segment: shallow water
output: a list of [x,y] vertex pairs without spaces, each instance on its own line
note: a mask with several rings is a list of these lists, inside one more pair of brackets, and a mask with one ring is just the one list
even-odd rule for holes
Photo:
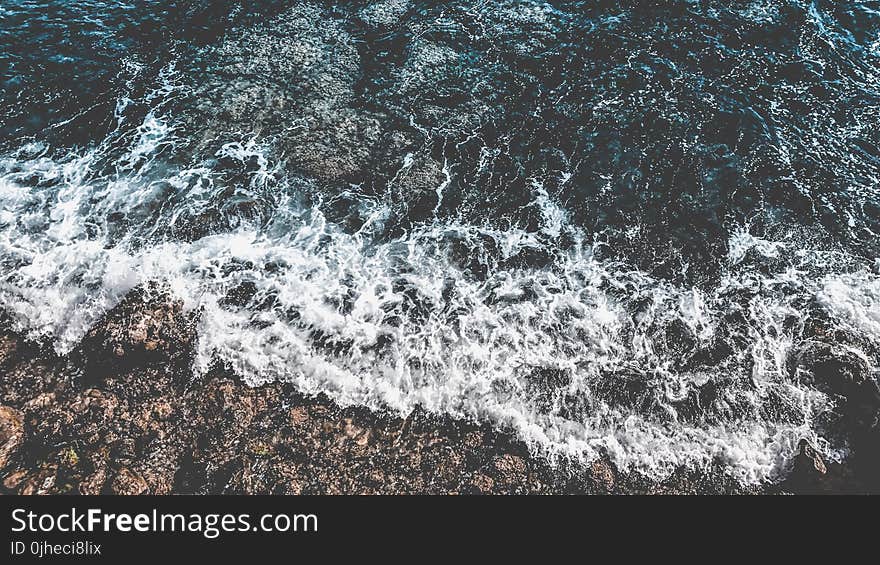
[[676,467],[718,464],[745,483],[776,479],[802,437],[833,458],[846,457],[849,445],[835,398],[794,359],[811,342],[826,341],[877,371],[880,347],[879,146],[880,2],[755,1],[751,2],[386,2],[264,2],[6,2],[0,9],[0,300],[19,328],[67,353],[97,319],[134,287],[148,280],[165,280],[200,316],[197,375],[222,362],[254,384],[283,378],[342,402],[407,412],[416,406],[512,428],[540,454],[586,458],[606,452],[620,466],[660,478]]

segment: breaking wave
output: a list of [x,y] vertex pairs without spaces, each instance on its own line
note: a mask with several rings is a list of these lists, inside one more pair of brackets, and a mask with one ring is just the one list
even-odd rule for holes
[[[476,153],[471,196],[461,197],[462,168],[443,148],[421,209],[400,195],[403,178],[417,173],[419,153],[404,150],[390,161],[386,191],[337,182],[334,189],[296,168],[301,155],[286,151],[277,133],[224,131],[212,133],[210,143],[193,150],[193,120],[180,108],[200,91],[175,62],[163,64],[148,80],[149,70],[132,58],[121,66],[122,90],[112,105],[109,132],[92,143],[69,147],[35,136],[0,156],[0,301],[19,329],[36,338],[50,337],[59,353],[69,352],[98,319],[132,289],[149,281],[164,281],[199,317],[196,376],[221,362],[253,385],[285,379],[307,393],[325,392],[338,402],[407,413],[416,407],[512,429],[538,453],[589,461],[605,453],[621,467],[660,478],[678,467],[721,466],[746,483],[777,479],[800,439],[807,438],[832,459],[847,456],[847,436],[836,429],[838,398],[817,386],[793,358],[813,340],[844,332],[848,339],[834,344],[860,357],[875,371],[880,335],[880,261],[852,246],[832,241],[810,226],[786,221],[772,227],[757,212],[726,224],[710,274],[702,275],[701,256],[682,256],[675,273],[645,267],[661,257],[644,242],[654,234],[645,223],[617,226],[590,225],[571,201],[572,185],[578,182],[574,164],[509,182],[513,195],[504,215],[487,208],[463,213],[469,198],[479,199],[481,173],[499,153],[487,143]],[[370,17],[395,18],[393,7],[369,12]],[[751,3],[755,22],[772,5]],[[876,185],[865,184],[868,198],[876,198]],[[423,128],[411,117],[412,131]]]

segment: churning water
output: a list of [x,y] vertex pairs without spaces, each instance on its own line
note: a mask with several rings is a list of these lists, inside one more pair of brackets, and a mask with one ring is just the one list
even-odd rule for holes
[[20,331],[52,340],[61,354],[72,349],[89,327],[136,285],[163,280],[200,315],[196,375],[221,362],[255,385],[280,378],[340,401],[405,413],[417,407],[514,429],[537,453],[590,459],[605,452],[621,467],[659,477],[677,467],[719,464],[746,483],[777,478],[801,437],[813,441],[828,457],[845,457],[849,446],[836,409],[839,399],[815,383],[796,353],[822,342],[877,369],[880,339],[880,2],[785,0],[408,2],[52,1],[6,0],[0,7],[0,301]]

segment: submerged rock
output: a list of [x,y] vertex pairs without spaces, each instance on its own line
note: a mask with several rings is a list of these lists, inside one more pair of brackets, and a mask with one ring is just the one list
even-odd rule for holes
[[880,421],[880,387],[875,369],[867,356],[856,348],[840,344],[814,340],[807,340],[794,350],[789,361],[791,371],[812,380],[816,387],[829,394],[842,398],[841,410],[851,430],[875,429]]
[[[843,336],[844,340],[852,345],[813,339],[806,340],[793,350],[789,358],[789,368],[793,375],[809,380],[815,387],[829,395],[836,401],[835,414],[837,420],[833,422],[833,431],[846,437],[854,453],[850,458],[848,466],[861,477],[865,477],[869,488],[878,488],[880,473],[880,379],[872,358],[856,347],[857,340],[848,340]],[[816,450],[801,442],[801,451],[795,464],[795,473],[791,479],[807,484],[809,489],[818,489],[824,492],[838,490],[826,485],[829,480],[845,483],[850,479],[833,476],[820,485],[805,479],[811,475],[802,471],[810,466],[805,462]]]
[[[813,340],[808,340],[793,352],[793,359],[796,368],[804,369],[810,372],[818,385],[822,386],[832,393],[848,397],[855,396],[860,396],[861,388],[871,380],[871,366],[867,358],[859,351],[839,344]],[[869,390],[864,390],[870,395]]]
[[210,152],[219,148],[218,144],[255,136],[276,141],[277,149],[295,170],[325,182],[353,181],[361,174],[378,142],[381,130],[379,118],[368,112],[354,109],[355,85],[360,73],[360,60],[354,41],[344,26],[315,4],[302,3],[275,14],[267,14],[259,24],[235,26],[215,43],[199,48],[193,55],[193,62],[185,70],[191,89],[184,115],[193,130],[206,136],[198,143]]
[[358,13],[361,20],[367,25],[373,28],[381,29],[388,28],[400,22],[403,17],[411,8],[412,3],[408,0],[379,0],[381,1],[371,2]]
[[791,472],[782,484],[775,488],[773,492],[815,494],[852,494],[878,492],[878,485],[876,477],[867,472],[862,465],[854,464],[849,461],[843,463],[823,458],[819,451],[808,441],[803,439],[799,442],[798,449],[791,461]]

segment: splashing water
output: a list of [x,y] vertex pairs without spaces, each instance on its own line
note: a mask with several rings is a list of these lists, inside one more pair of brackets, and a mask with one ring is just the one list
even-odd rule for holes
[[[755,227],[749,218],[733,222],[724,234],[711,276],[697,277],[699,257],[682,255],[676,275],[644,267],[658,256],[642,243],[654,233],[648,223],[590,226],[570,192],[584,178],[570,159],[562,159],[559,171],[533,172],[524,183],[494,165],[512,151],[513,135],[494,147],[480,126],[461,122],[458,143],[429,144],[437,167],[424,188],[426,207],[399,196],[405,183],[419,175],[427,155],[408,150],[392,164],[386,191],[362,183],[330,181],[309,170],[307,156],[274,132],[222,130],[203,135],[211,140],[193,150],[193,120],[182,108],[205,93],[176,62],[160,67],[147,88],[130,76],[148,71],[132,62],[120,73],[130,78],[112,106],[112,125],[101,139],[78,147],[54,146],[35,137],[0,156],[0,304],[29,336],[50,337],[60,353],[71,351],[92,324],[134,287],[155,279],[167,282],[188,308],[200,310],[195,372],[198,376],[220,361],[253,385],[285,379],[307,393],[326,392],[339,402],[406,413],[416,407],[511,428],[538,453],[588,460],[606,453],[619,466],[660,478],[679,466],[702,467],[718,463],[745,483],[777,478],[801,437],[809,439],[832,459],[847,454],[846,439],[827,432],[837,401],[791,371],[790,355],[806,337],[808,321],[816,319],[861,337],[856,347],[871,361],[880,342],[880,275],[857,245],[827,244],[809,228],[792,222],[774,231]],[[305,130],[326,109],[287,107],[286,131]],[[495,186],[507,187],[510,201],[501,215],[493,207]],[[749,7],[753,22],[772,17],[771,1]],[[861,203],[876,197],[876,185],[859,181]],[[520,15],[531,22],[555,14],[549,9]],[[601,184],[613,192],[616,177],[603,174]],[[401,16],[381,11],[383,26]],[[436,136],[436,126],[409,130]],[[620,99],[604,99],[624,112]],[[327,170],[336,155],[328,148]]]

